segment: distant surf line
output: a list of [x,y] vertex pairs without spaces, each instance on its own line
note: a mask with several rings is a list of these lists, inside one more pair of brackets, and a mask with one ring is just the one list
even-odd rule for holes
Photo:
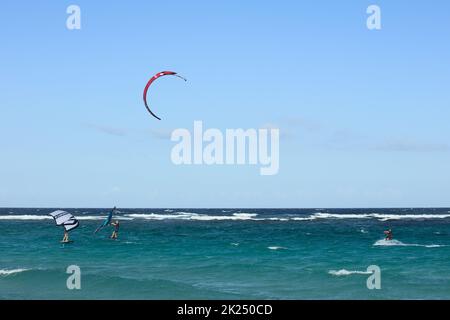
[[[366,220],[375,219],[382,222],[396,220],[422,220],[445,219],[450,219],[450,214],[381,214],[377,213],[357,214],[335,214],[323,212],[319,212],[308,215],[298,214],[300,215],[289,215],[287,216],[282,213],[278,216],[262,216],[256,213],[250,213],[236,212],[231,214],[223,214],[224,212],[218,215],[203,214],[192,212],[173,212],[166,210],[164,214],[151,212],[149,213],[140,213],[124,214],[116,216],[117,219],[122,220],[178,220],[205,221],[223,221],[227,220],[236,221],[306,221],[327,220],[364,219]],[[28,214],[22,215],[12,214],[14,215],[0,215],[0,220],[51,220],[52,218],[47,215],[32,215]],[[79,215],[78,220],[100,220],[105,219],[106,215]]]

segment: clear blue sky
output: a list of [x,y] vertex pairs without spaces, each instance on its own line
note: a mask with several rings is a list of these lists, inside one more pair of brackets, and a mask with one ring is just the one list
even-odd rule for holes
[[[236,1],[17,1],[2,2],[0,13],[0,206],[107,207],[335,207],[450,206],[450,3],[446,1]],[[258,166],[174,166],[169,159],[172,143],[167,136],[175,128],[192,128],[193,120],[203,120],[205,127],[230,128],[256,128],[270,124],[281,129],[280,172],[275,177],[260,176]],[[141,99],[142,89],[150,76],[161,70],[175,70],[190,80],[187,84],[174,78],[160,80],[153,89],[151,103],[163,122],[148,117]],[[382,8],[382,31],[369,31],[366,27],[366,7],[375,3]],[[80,5],[82,12],[82,30],[66,30],[66,7],[71,4]]]

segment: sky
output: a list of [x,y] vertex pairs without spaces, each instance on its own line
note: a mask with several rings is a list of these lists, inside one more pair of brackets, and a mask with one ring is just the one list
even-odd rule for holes
[[[0,207],[44,207],[213,208],[263,207],[278,208],[383,207],[450,207],[450,40],[450,2],[446,1],[363,1],[252,1],[28,1],[2,1],[0,15]],[[170,138],[171,132],[178,128],[192,129],[195,120],[202,120],[204,128],[235,129],[274,127],[280,130],[280,169],[276,176],[260,176],[258,166],[175,166],[169,157],[175,144]],[[142,91],[150,76],[162,70],[174,70],[189,79],[186,83],[175,78],[161,78],[152,86],[149,101],[162,122],[150,117],[142,103]],[[81,30],[68,30],[66,8],[73,3],[81,8]],[[377,4],[381,10],[381,30],[369,30],[366,25],[368,5]]]

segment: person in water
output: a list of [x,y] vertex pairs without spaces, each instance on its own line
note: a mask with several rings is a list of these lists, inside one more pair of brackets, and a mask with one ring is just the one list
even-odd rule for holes
[[118,238],[118,234],[120,225],[118,220],[115,220],[117,221],[111,223],[111,224],[114,228],[114,230],[111,236],[111,239],[116,239]]
[[393,240],[393,234],[391,229],[388,229],[390,230],[384,231],[385,235],[385,240],[387,240],[388,241]]
[[60,242],[64,243],[68,243],[70,241],[69,238],[69,234],[67,230],[64,230],[64,236],[62,241]]

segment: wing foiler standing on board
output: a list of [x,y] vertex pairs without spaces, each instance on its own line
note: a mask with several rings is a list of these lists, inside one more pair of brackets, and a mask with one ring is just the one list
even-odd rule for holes
[[64,229],[64,236],[61,242],[63,243],[67,243],[71,242],[69,239],[69,232],[73,230],[79,226],[79,221],[71,214],[65,211],[61,210],[57,210],[48,214],[52,216],[57,226],[62,226]]

